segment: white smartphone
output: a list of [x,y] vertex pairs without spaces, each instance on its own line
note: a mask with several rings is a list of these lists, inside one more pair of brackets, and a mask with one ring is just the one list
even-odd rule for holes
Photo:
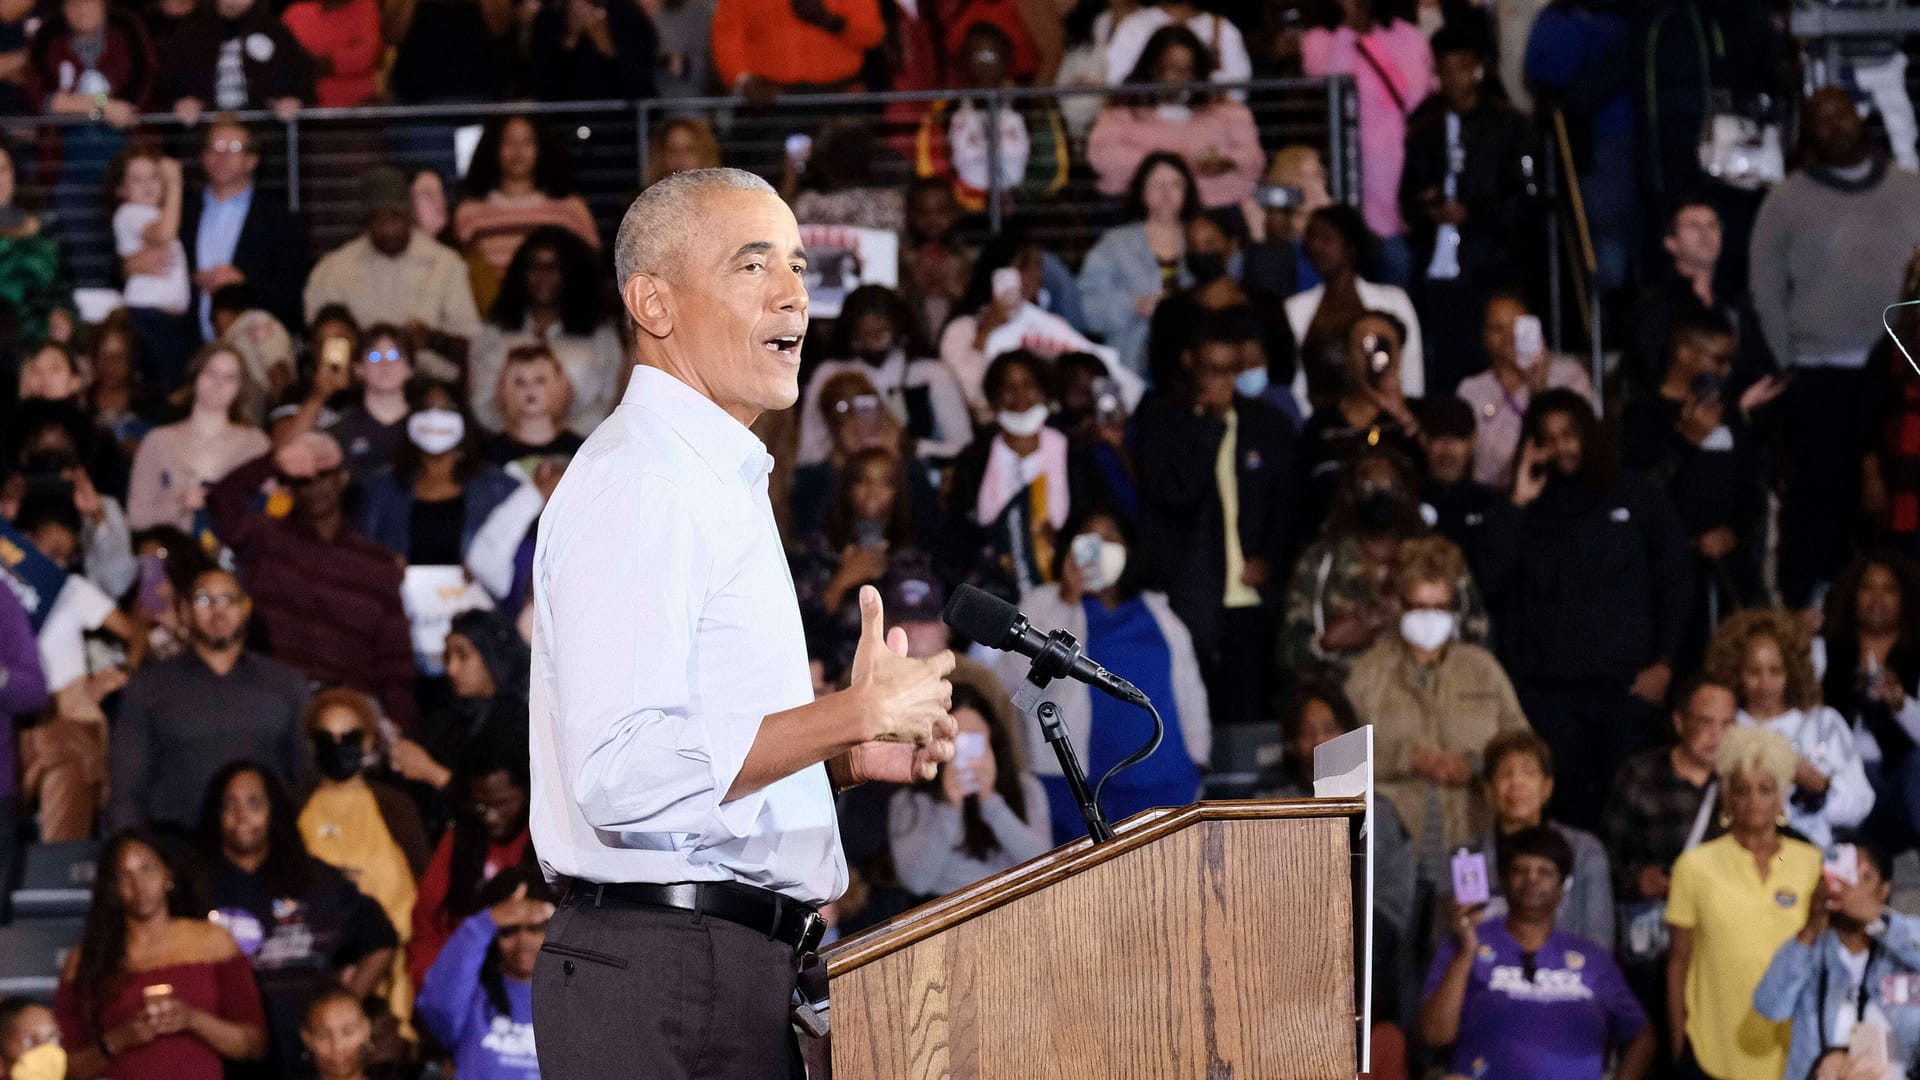
[[993,296],[1010,304],[1019,302],[1022,294],[1022,276],[1018,267],[1006,266],[993,271],[990,281]]
[[1516,361],[1521,368],[1530,369],[1544,357],[1545,349],[1541,319],[1533,315],[1522,315],[1515,319],[1513,331]]
[[1830,880],[1830,889],[1836,884],[1850,886],[1858,883],[1858,849],[1852,844],[1839,844],[1833,850],[1831,856],[1823,862],[1823,872]]
[[983,760],[987,752],[987,735],[982,732],[960,732],[955,739],[955,754],[951,767],[957,770],[958,783],[963,793],[968,795],[977,794],[981,791],[977,770],[978,763]]

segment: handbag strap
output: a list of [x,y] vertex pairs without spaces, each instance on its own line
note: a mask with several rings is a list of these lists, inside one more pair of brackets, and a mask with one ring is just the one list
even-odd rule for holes
[[1686,840],[1683,851],[1696,847],[1704,838],[1717,798],[1717,779],[1710,782],[1702,798],[1702,802]]
[[1387,65],[1376,56],[1363,38],[1356,36],[1356,50],[1377,75],[1398,109],[1403,116],[1409,113],[1409,107],[1404,96],[1396,84],[1395,79]]

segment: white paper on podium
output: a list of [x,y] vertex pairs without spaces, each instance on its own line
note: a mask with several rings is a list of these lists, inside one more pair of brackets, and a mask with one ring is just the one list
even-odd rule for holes
[[1361,797],[1365,803],[1361,834],[1364,846],[1364,881],[1362,910],[1358,913],[1363,941],[1358,976],[1361,985],[1359,1034],[1360,1072],[1370,1072],[1370,1034],[1371,1028],[1374,884],[1373,729],[1369,724],[1317,746],[1314,761],[1314,797]]

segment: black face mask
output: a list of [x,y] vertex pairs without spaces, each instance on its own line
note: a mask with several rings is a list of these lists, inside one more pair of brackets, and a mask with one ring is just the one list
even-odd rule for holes
[[1228,270],[1226,254],[1214,252],[1190,252],[1185,257],[1185,266],[1188,273],[1198,285],[1206,285],[1227,275]]
[[1392,491],[1376,490],[1363,493],[1355,505],[1357,517],[1362,525],[1372,530],[1378,531],[1391,528],[1402,516],[1402,502]]
[[336,782],[347,780],[359,773],[365,764],[367,755],[363,746],[364,734],[356,731],[342,737],[336,737],[329,732],[317,731],[311,734],[311,741],[317,767],[325,777]]

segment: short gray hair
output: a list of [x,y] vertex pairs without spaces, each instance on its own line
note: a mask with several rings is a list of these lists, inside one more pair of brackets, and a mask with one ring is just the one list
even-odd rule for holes
[[759,176],[745,170],[724,167],[687,170],[668,175],[645,189],[631,204],[617,232],[614,254],[616,285],[622,288],[635,274],[659,272],[674,262],[694,227],[698,202],[709,193],[727,190],[762,192],[778,196],[775,188]]

